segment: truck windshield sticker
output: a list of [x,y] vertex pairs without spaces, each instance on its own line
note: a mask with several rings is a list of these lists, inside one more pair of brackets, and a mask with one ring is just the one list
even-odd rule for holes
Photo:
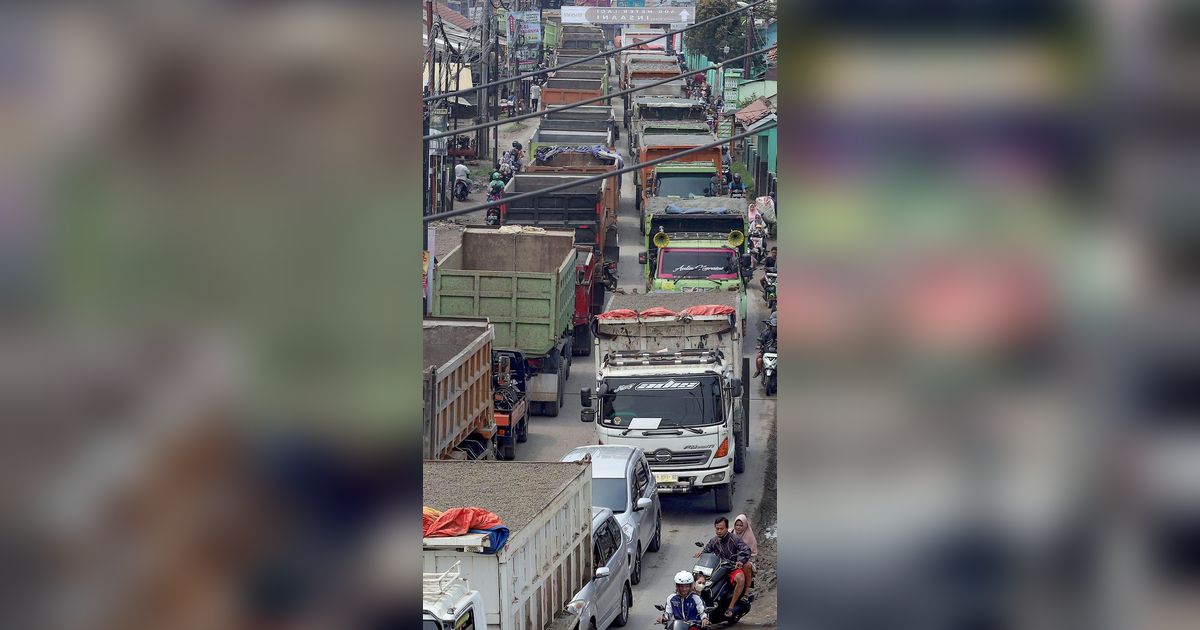
[[687,390],[694,389],[700,386],[700,381],[676,381],[671,379],[666,381],[633,383],[620,385],[614,389],[614,393],[631,390]]
[[733,260],[733,251],[728,249],[664,249],[661,255],[662,260],[657,277],[675,279],[703,278],[722,279],[732,279],[737,277]]

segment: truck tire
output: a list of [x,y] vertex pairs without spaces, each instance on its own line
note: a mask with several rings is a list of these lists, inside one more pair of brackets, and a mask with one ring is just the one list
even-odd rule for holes
[[732,504],[732,488],[731,484],[727,484],[713,488],[714,504],[716,512],[721,513],[727,513],[731,510]]
[[735,439],[734,473],[741,474],[745,472],[746,464],[746,444],[744,439],[740,436]]
[[576,328],[575,333],[575,342],[572,353],[576,356],[590,356],[592,345],[592,340],[590,326],[584,325]]
[[515,459],[515,451],[514,438],[510,436],[498,449],[498,457],[502,460],[511,461]]
[[528,417],[521,420],[516,429],[516,441],[519,443],[525,443],[528,439]]
[[767,395],[775,395],[777,391],[777,374],[772,374],[767,380],[766,387],[766,391]]
[[557,400],[553,402],[543,403],[544,407],[544,416],[555,417],[559,414],[560,409],[563,404],[564,399],[565,379],[563,373],[565,366],[560,368],[557,392]]

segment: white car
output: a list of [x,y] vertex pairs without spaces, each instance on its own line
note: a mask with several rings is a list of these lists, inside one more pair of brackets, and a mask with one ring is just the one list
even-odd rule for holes
[[576,630],[602,630],[611,626],[625,626],[629,619],[629,612],[633,604],[630,577],[630,564],[628,554],[624,551],[628,546],[628,538],[621,530],[610,509],[593,506],[592,540],[593,544],[594,577],[568,603],[566,611],[577,618]]
[[592,493],[594,506],[611,509],[622,530],[630,540],[631,582],[636,585],[641,581],[641,556],[648,551],[658,551],[661,543],[661,507],[655,480],[642,449],[625,445],[593,445],[578,447],[566,454],[560,461],[571,462],[590,457],[592,468]]

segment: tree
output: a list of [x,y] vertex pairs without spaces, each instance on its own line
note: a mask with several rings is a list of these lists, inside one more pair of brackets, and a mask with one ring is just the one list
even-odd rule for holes
[[[691,29],[685,33],[685,43],[689,50],[701,53],[714,62],[721,62],[730,57],[734,57],[745,53],[746,37],[745,19],[746,12]],[[695,22],[699,22],[738,9],[735,0],[698,0],[696,6]],[[723,50],[727,45],[729,50],[728,55]]]

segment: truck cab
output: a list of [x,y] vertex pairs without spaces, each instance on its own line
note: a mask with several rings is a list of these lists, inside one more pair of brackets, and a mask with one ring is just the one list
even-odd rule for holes
[[711,178],[718,172],[713,164],[705,162],[666,162],[655,166],[649,185],[648,196],[685,199],[691,199],[708,196],[715,196],[716,192],[711,190]]
[[443,573],[423,573],[423,597],[422,630],[470,630],[486,628],[486,615],[483,599],[478,591],[472,590],[467,580],[461,576],[458,563]]
[[696,316],[680,322],[675,316],[596,319],[596,345],[597,385],[594,394],[589,387],[581,392],[582,422],[596,422],[598,440],[601,445],[628,445],[645,451],[659,493],[713,492],[716,511],[723,512],[730,510],[733,474],[744,469],[745,449],[740,366],[740,337],[733,314]]

